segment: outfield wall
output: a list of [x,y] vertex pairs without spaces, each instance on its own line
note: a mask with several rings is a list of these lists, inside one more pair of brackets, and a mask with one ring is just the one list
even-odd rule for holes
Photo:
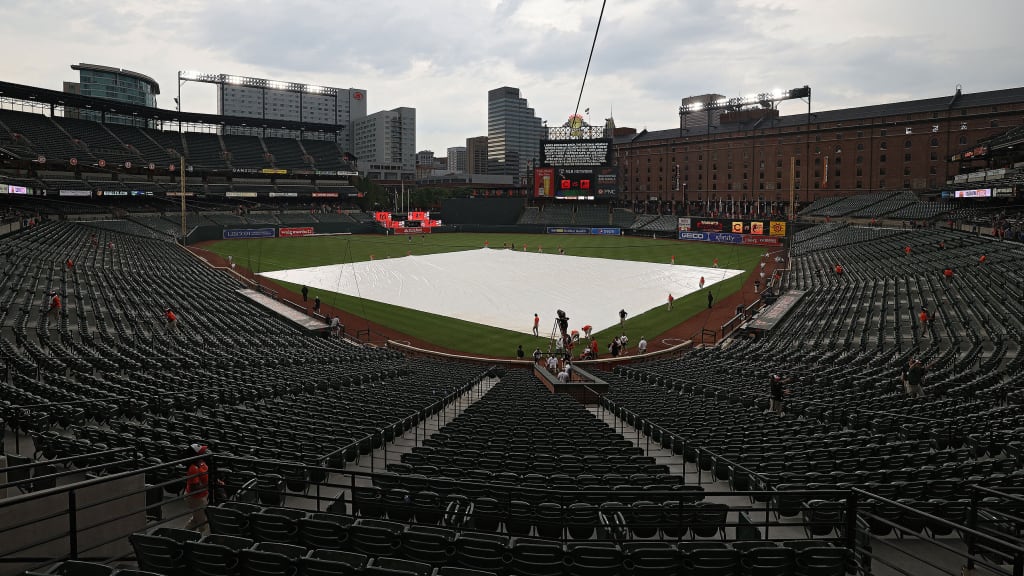
[[[305,226],[287,225],[252,224],[244,226],[198,226],[188,234],[188,243],[222,240],[232,235],[232,231],[237,231],[235,238],[282,237],[280,229],[295,230],[301,228],[312,228],[312,234],[369,234],[380,233],[380,227],[375,223],[311,223]],[[264,230],[262,229],[270,229],[274,231],[274,235],[247,234],[246,231]]]

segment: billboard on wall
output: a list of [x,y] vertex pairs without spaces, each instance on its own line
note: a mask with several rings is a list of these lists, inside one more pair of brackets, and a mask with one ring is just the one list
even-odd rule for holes
[[678,236],[679,240],[697,241],[718,243],[770,246],[777,246],[781,244],[781,239],[777,237],[719,232],[679,231]]
[[313,227],[283,227],[279,229],[278,237],[295,237],[308,236],[314,233]]
[[223,229],[223,239],[238,239],[261,238],[272,238],[276,237],[276,228],[260,228],[256,229]]

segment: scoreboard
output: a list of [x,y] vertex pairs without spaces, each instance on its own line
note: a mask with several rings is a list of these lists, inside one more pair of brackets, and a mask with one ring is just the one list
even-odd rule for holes
[[616,197],[617,193],[618,170],[611,164],[611,139],[590,139],[586,140],[546,140],[541,143],[541,166],[534,170],[534,197],[547,197],[559,199],[590,200]]

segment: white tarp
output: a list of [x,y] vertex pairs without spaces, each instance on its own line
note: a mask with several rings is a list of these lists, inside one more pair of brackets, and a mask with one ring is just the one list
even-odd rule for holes
[[564,310],[570,318],[570,329],[577,329],[586,324],[592,325],[595,333],[618,323],[618,310],[623,309],[632,316],[659,306],[666,307],[669,293],[677,299],[699,290],[699,278],[703,275],[708,286],[739,274],[740,270],[698,267],[483,248],[472,250],[267,272],[262,276],[309,287],[311,300],[317,292],[335,292],[519,332],[531,333],[534,313],[539,314],[541,336],[550,335],[557,309]]

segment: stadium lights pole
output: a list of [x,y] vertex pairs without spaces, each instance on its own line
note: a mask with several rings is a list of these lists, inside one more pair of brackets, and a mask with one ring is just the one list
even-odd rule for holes
[[180,161],[179,169],[180,191],[181,228],[182,246],[186,246],[186,235],[187,231],[186,220],[186,205],[185,194],[186,190],[185,175],[185,159],[183,155],[179,155]]

